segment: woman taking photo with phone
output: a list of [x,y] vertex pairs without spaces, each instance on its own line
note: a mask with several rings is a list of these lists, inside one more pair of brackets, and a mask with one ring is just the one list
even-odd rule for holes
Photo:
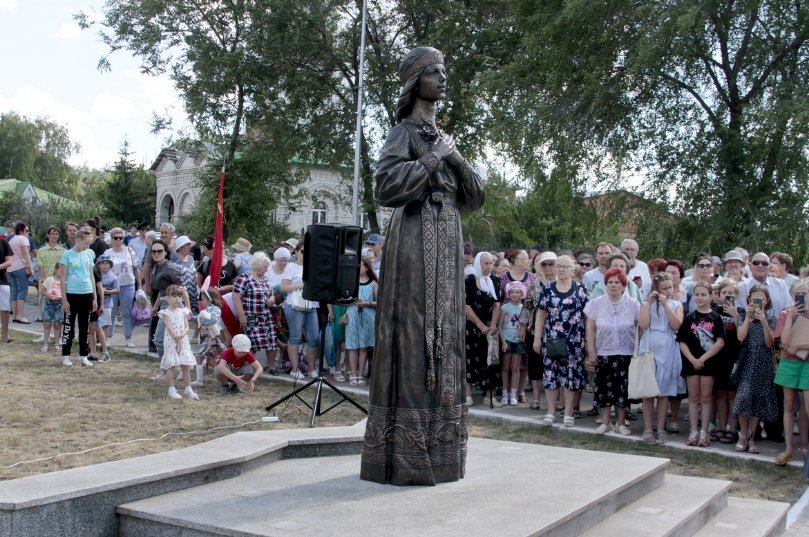
[[741,343],[740,354],[736,366],[739,371],[737,392],[733,412],[738,417],[740,430],[736,451],[757,454],[759,450],[754,441],[755,434],[759,420],[772,421],[778,417],[778,406],[773,383],[775,375],[775,363],[772,349],[774,342],[773,333],[777,322],[773,315],[769,292],[766,285],[756,284],[750,290],[748,297],[748,310],[740,312],[737,334],[738,339]]

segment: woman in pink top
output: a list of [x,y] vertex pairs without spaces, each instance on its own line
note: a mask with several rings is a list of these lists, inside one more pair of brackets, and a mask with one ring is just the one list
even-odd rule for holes
[[32,324],[24,315],[24,306],[28,290],[28,277],[33,274],[29,243],[29,226],[23,222],[18,222],[15,226],[15,235],[8,241],[13,253],[12,263],[8,270],[11,289],[10,301],[14,312],[13,323]]

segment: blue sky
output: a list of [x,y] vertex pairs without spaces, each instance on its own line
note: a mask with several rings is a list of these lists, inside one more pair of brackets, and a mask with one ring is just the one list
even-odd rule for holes
[[167,109],[173,112],[175,129],[187,127],[180,98],[168,77],[152,77],[140,74],[137,61],[125,51],[119,51],[111,57],[112,71],[101,73],[96,68],[98,59],[107,52],[94,30],[81,31],[71,17],[76,12],[98,13],[103,0],[0,0],[0,82],[0,113],[13,112],[30,117],[43,116],[66,126],[73,140],[81,145],[81,152],[71,159],[71,164],[100,168],[111,165],[116,159],[121,142],[127,136],[135,161],[149,166],[160,151],[165,134],[156,136],[149,133],[149,122],[154,111],[163,115]]

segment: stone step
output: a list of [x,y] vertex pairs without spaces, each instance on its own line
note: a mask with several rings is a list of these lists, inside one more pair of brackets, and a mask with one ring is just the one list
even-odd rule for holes
[[619,511],[604,521],[582,534],[582,537],[624,537],[630,535],[634,537],[691,537],[727,505],[727,494],[731,483],[726,481],[667,475],[663,485]]
[[213,535],[299,537],[382,535],[386,537],[463,535],[554,536],[576,536],[605,520],[618,511],[663,485],[668,462],[664,459],[470,438],[466,478],[434,487],[393,487],[359,480],[359,456],[337,456],[277,461],[234,478],[118,506],[120,537],[191,535],[198,537]]
[[786,503],[765,501],[745,498],[728,497],[728,506],[696,533],[694,537],[765,537],[782,535],[785,531],[787,513],[790,506]]

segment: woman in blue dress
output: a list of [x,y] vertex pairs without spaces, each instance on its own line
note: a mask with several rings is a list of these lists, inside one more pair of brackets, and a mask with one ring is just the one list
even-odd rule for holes
[[641,353],[648,349],[654,354],[656,369],[655,377],[661,394],[657,399],[657,439],[655,440],[652,424],[655,413],[655,398],[647,398],[643,400],[643,411],[644,425],[643,440],[648,443],[666,443],[665,428],[669,397],[676,397],[678,392],[678,382],[681,376],[682,362],[676,336],[684,317],[682,303],[672,298],[674,287],[671,275],[665,272],[658,272],[653,279],[653,288],[641,308],[638,325],[639,330],[645,331],[638,347]]
[[366,386],[364,375],[368,349],[375,347],[375,336],[374,329],[376,313],[378,281],[369,257],[363,256],[361,261],[358,300],[347,308],[346,314],[345,345],[348,352],[350,372],[350,386]]

